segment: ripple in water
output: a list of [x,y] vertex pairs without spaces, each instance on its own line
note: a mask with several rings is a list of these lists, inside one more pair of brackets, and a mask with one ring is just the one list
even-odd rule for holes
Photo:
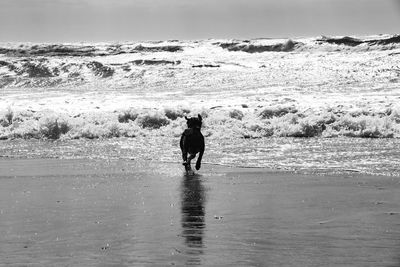
[[[223,140],[210,138],[207,143],[204,159],[205,163],[225,165],[239,167],[262,167],[307,173],[317,173],[326,174],[356,172],[381,175],[400,176],[400,154],[399,150],[400,144],[400,139],[370,139],[348,138],[275,138]],[[179,149],[178,138],[162,137],[140,137],[136,138],[124,138],[97,140],[46,141],[30,140],[14,140],[2,141],[1,157],[20,158],[83,158],[112,160],[117,159],[143,161],[156,161],[180,163],[181,158]]]

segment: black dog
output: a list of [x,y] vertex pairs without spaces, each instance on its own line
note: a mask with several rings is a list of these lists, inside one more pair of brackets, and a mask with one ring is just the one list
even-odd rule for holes
[[199,170],[201,166],[201,162],[202,158],[205,148],[204,138],[200,130],[202,125],[202,118],[200,114],[196,117],[188,118],[185,116],[186,121],[187,119],[187,125],[188,129],[183,132],[180,141],[180,146],[182,153],[183,164],[185,167],[186,171],[191,170],[191,160],[196,157],[196,154],[199,153],[195,166],[196,170]]

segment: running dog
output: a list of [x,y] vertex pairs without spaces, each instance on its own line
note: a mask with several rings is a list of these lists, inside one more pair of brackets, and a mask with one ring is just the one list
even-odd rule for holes
[[200,130],[202,125],[202,118],[199,113],[198,117],[194,117],[188,118],[185,116],[186,121],[187,119],[187,128],[182,134],[180,141],[180,146],[182,153],[183,164],[187,172],[191,170],[191,160],[195,158],[197,153],[199,153],[195,166],[196,170],[199,170],[201,166],[201,162],[203,154],[205,149],[205,145],[204,138]]

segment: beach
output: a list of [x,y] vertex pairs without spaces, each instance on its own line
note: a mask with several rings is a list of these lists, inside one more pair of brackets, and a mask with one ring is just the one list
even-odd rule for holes
[[[297,37],[291,38],[218,39],[71,43],[52,43],[8,42],[0,45],[0,266],[189,266],[400,266],[400,149],[399,63],[400,51],[400,36],[392,34]],[[202,131],[206,146],[201,170],[194,176],[185,175],[181,164],[180,137],[186,126],[186,117],[203,117]]]
[[307,175],[261,168],[237,168],[206,164],[193,176],[186,176],[180,164],[141,160],[53,159],[38,158],[32,159],[2,158],[0,162],[0,234],[1,238],[0,255],[0,266],[185,266],[189,265],[220,266],[400,266],[400,180],[396,177],[355,174],[325,175]]
[[[236,0],[203,1],[19,0],[2,0],[0,7],[0,267],[216,266],[329,267],[400,267],[400,66],[399,1],[345,0],[308,1]],[[192,173],[187,164],[200,168]]]

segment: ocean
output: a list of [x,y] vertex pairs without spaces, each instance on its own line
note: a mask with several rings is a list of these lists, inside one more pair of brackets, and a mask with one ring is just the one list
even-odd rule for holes
[[261,167],[305,173],[325,174],[354,172],[381,175],[400,176],[400,35],[275,39],[264,38],[247,40],[179,40],[109,43],[68,43],[62,44],[0,43],[0,157],[15,158],[89,158],[109,160],[120,159],[180,162],[179,138],[185,127],[185,116],[203,115],[204,121],[202,131],[206,139],[206,150],[203,160],[211,164],[257,168]]

